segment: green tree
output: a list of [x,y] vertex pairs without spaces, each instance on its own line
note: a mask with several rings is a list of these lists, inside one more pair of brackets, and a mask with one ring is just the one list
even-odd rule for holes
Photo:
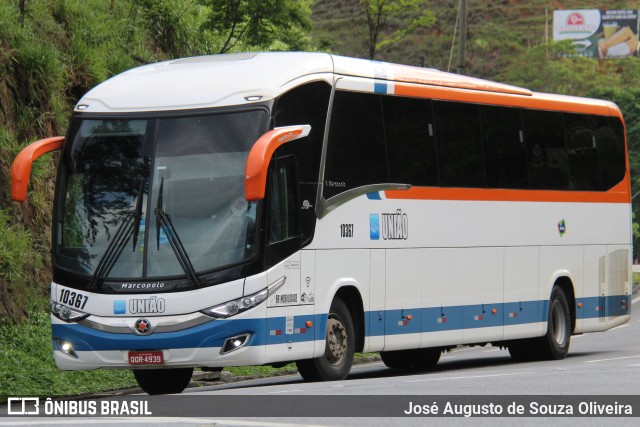
[[144,21],[157,47],[174,58],[198,52],[201,40],[197,22],[188,22],[199,14],[196,0],[134,0],[140,5]]
[[360,0],[360,6],[366,24],[368,53],[370,59],[375,59],[376,52],[380,49],[387,47],[400,41],[419,28],[427,28],[435,23],[435,15],[427,8],[428,0]]
[[219,38],[217,53],[223,53],[251,48],[268,49],[274,47],[297,50],[304,48],[306,39],[306,33],[311,29],[311,0],[200,0],[201,4],[208,10],[208,16],[202,28],[209,31]]

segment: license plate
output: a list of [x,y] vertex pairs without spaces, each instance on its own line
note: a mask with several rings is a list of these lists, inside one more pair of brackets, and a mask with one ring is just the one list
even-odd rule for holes
[[160,365],[164,363],[162,351],[129,351],[128,355],[129,363],[132,365]]

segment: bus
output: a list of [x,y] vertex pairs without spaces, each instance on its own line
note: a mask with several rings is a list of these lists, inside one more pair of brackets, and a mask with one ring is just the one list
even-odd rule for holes
[[132,370],[141,388],[149,394],[179,393],[188,385],[194,369],[212,370],[241,365],[283,365],[294,361],[304,380],[345,380],[357,352],[378,352],[389,368],[426,370],[436,366],[442,352],[461,346],[490,345],[507,348],[514,360],[562,359],[568,353],[571,335],[611,329],[630,319],[631,196],[623,117],[615,104],[607,101],[538,93],[519,87],[428,69],[317,53],[281,52],[216,55],[172,60],[138,67],[109,79],[86,93],[75,106],[66,136],[49,138],[27,145],[12,165],[12,199],[25,201],[31,162],[45,153],[60,149],[53,213],[51,307],[52,342],[56,365],[63,370],[108,368]]

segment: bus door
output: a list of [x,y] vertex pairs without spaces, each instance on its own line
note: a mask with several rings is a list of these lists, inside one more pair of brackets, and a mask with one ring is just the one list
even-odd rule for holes
[[299,347],[306,345],[313,351],[313,340],[306,324],[313,319],[312,315],[302,315],[304,310],[301,305],[308,302],[308,292],[301,290],[301,245],[297,166],[295,155],[272,159],[269,170],[267,188],[264,207],[266,216],[265,245],[265,263],[268,270],[268,283],[272,284],[284,281],[283,285],[272,294],[267,301],[267,328],[266,332],[267,358],[272,361],[289,360],[291,352],[296,348],[296,357],[300,357]]

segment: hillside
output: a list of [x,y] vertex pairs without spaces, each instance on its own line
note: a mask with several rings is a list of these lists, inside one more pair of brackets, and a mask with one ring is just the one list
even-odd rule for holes
[[[523,52],[545,43],[547,36],[552,40],[553,9],[615,9],[638,8],[639,1],[597,1],[517,0],[469,0],[467,5],[468,19],[467,52],[466,58],[467,74],[488,79],[499,79],[504,69]],[[454,37],[459,0],[428,1],[428,8],[436,15],[436,23],[431,27],[419,30],[402,41],[380,51],[375,59],[412,65],[420,65],[423,57],[426,66],[445,71],[455,71],[457,56],[458,36]],[[359,0],[315,0],[313,9],[314,36],[322,47],[347,56],[367,57],[365,23],[357,16],[362,14]],[[389,28],[393,29],[400,23],[392,22]],[[452,57],[452,43],[455,43]]]

